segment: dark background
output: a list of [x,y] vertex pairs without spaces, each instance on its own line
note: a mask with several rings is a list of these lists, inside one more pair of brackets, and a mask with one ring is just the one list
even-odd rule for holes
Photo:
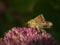
[[47,21],[51,21],[53,23],[53,27],[50,29],[46,29],[46,31],[50,33],[56,40],[60,42],[60,0],[1,0],[0,3],[0,37],[3,37],[3,34],[7,31],[13,27],[23,27],[21,26],[29,20],[35,17],[40,14],[43,14],[45,18]]

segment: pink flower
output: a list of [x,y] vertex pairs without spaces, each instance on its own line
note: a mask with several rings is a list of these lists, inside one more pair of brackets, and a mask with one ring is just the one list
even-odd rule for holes
[[4,38],[1,38],[0,41],[0,45],[58,45],[57,42],[56,43],[54,39],[49,33],[43,32],[41,34],[37,34],[39,33],[35,30],[37,29],[22,27],[24,28],[15,27],[13,28],[4,34]]

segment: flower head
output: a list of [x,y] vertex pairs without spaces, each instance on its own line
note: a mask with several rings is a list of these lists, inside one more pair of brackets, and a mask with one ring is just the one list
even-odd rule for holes
[[15,27],[13,28],[4,34],[4,38],[1,38],[0,41],[0,45],[57,45],[57,44],[54,39],[49,33],[43,32],[40,34],[37,33],[39,32],[35,30],[37,29],[22,27],[24,28]]

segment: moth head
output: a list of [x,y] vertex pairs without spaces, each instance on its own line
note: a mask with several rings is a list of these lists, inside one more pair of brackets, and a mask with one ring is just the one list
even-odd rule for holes
[[32,19],[27,22],[29,24],[30,24],[34,21]]

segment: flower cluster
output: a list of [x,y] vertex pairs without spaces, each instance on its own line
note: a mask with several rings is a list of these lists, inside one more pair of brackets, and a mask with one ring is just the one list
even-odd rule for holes
[[4,34],[4,38],[1,38],[0,41],[0,45],[58,45],[54,39],[49,33],[43,32],[41,34],[37,34],[39,33],[35,30],[37,29],[29,28],[24,27],[24,28],[15,27],[13,28]]

